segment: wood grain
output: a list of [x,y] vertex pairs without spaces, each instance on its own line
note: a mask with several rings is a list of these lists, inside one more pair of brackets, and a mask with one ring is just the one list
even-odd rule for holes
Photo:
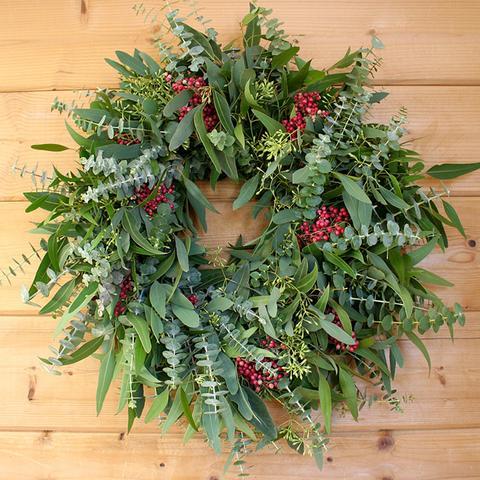
[[[433,367],[430,377],[421,353],[408,343],[401,343],[407,364],[396,380],[400,393],[413,394],[416,401],[405,405],[405,414],[390,413],[383,403],[362,411],[358,425],[346,417],[337,418],[325,470],[319,474],[312,462],[285,449],[280,456],[267,451],[247,459],[254,467],[250,478],[265,480],[281,479],[438,480],[480,480],[480,320],[479,269],[480,171],[448,183],[469,237],[465,240],[451,230],[451,247],[445,255],[434,254],[425,265],[455,282],[455,288],[436,290],[450,303],[457,301],[467,307],[467,327],[457,330],[457,340],[452,345],[445,330],[424,339],[431,353]],[[131,436],[125,436],[126,417],[114,414],[117,392],[114,388],[105,402],[105,411],[96,418],[94,402],[98,364],[93,358],[67,368],[63,377],[51,377],[40,366],[37,356],[47,354],[55,319],[33,316],[35,310],[20,303],[19,286],[31,279],[35,266],[31,266],[9,286],[0,287],[0,382],[4,392],[0,420],[0,480],[117,480],[121,479],[216,480],[222,478],[223,458],[215,457],[199,437],[184,447],[179,426],[162,438],[154,425],[137,424]],[[476,0],[424,0],[357,1],[265,0],[261,4],[275,7],[274,14],[284,21],[287,32],[298,37],[304,58],[313,58],[316,67],[329,66],[350,46],[369,45],[371,33],[378,35],[388,47],[380,53],[385,58],[376,78],[377,85],[386,85],[391,94],[375,111],[373,119],[387,120],[400,106],[407,106],[409,137],[428,165],[443,162],[478,162],[480,147],[480,63],[477,50],[480,39],[480,3]],[[117,85],[116,73],[104,63],[103,57],[112,57],[117,49],[131,51],[136,47],[154,53],[151,40],[158,28],[134,14],[131,0],[54,0],[43,2],[20,0],[3,4],[0,34],[0,93],[0,120],[0,267],[8,266],[12,258],[39,241],[26,232],[41,215],[25,215],[21,192],[31,189],[30,180],[10,175],[10,167],[18,158],[19,164],[49,170],[53,161],[62,170],[75,168],[75,152],[54,154],[31,151],[30,144],[53,142],[73,146],[63,126],[65,118],[49,112],[54,97],[82,104],[80,93],[70,91]],[[238,39],[240,20],[247,8],[248,0],[200,0],[203,15],[212,19],[223,41]],[[219,224],[221,231],[207,240],[227,242],[232,236],[232,224]],[[149,7],[163,5],[163,0],[145,3]]]
[[[468,310],[480,310],[480,299],[477,286],[480,279],[480,258],[478,253],[480,246],[480,227],[478,220],[480,204],[467,197],[456,197],[451,199],[451,203],[458,211],[468,235],[466,240],[460,234],[452,229],[448,230],[450,237],[450,246],[444,254],[438,252],[430,256],[424,263],[425,267],[445,277],[455,284],[455,288],[436,287],[435,291],[440,294],[448,304],[452,305],[456,302],[460,303]],[[11,258],[15,256],[19,257],[21,252],[29,252],[28,242],[38,245],[40,237],[36,235],[26,235],[32,227],[31,222],[39,220],[42,216],[41,212],[37,211],[30,215],[25,214],[24,210],[27,204],[23,202],[0,202],[0,231],[9,233],[0,237],[0,265],[5,268],[12,263]],[[25,274],[14,278],[11,285],[4,285],[0,291],[0,314],[32,314],[31,307],[21,304],[19,290],[21,285],[30,281],[34,270],[34,265],[25,267]],[[256,225],[251,223],[243,229],[235,227],[232,223],[219,231],[211,229],[204,235],[208,244],[226,245],[230,242],[235,242],[238,233],[242,232],[248,237],[253,238]],[[223,219],[219,217],[217,226],[221,228],[221,220],[225,223]],[[229,206],[223,202],[223,209],[227,210]]]
[[[288,33],[298,38],[304,58],[313,58],[318,67],[329,67],[344,54],[348,46],[352,47],[369,46],[371,33],[378,35],[388,47],[381,52],[385,63],[376,80],[384,84],[479,84],[480,65],[476,58],[480,35],[479,21],[480,5],[476,0],[462,0],[460,9],[457,3],[446,0],[438,0],[434,2],[410,0],[392,0],[388,2],[344,0],[340,3],[330,0],[312,4],[310,0],[297,0],[294,5],[288,0],[265,0],[262,5],[275,7],[274,14],[286,23],[285,28]],[[69,0],[42,2],[41,7],[28,0],[19,0],[13,8],[5,8],[0,36],[0,50],[2,54],[0,65],[0,91],[51,90],[91,88],[116,84],[116,75],[103,61],[104,57],[112,57],[116,49],[132,51],[134,47],[150,52],[154,50],[149,39],[154,35],[156,27],[132,11],[133,2],[129,0],[106,1],[102,0]],[[248,0],[229,2],[226,9],[224,0],[201,0],[201,14],[211,19],[222,40],[228,42],[239,37],[239,23],[248,8]],[[148,8],[160,6],[165,2],[157,1],[146,4]]]
[[[166,437],[150,434],[86,433],[46,432],[0,432],[0,480],[20,479],[25,480],[63,479],[68,480],[83,480],[88,477],[97,480],[154,480],[212,480],[241,478],[233,467],[227,476],[223,478],[223,467],[226,456],[205,455],[205,446],[201,440],[195,438],[185,446],[180,435],[171,433]],[[300,456],[280,442],[281,452],[276,454],[269,449],[250,456],[250,477],[259,480],[347,479],[378,480],[477,480],[480,469],[480,429],[459,430],[453,429],[447,433],[438,430],[426,431],[381,431],[369,433],[348,433],[333,436],[323,472],[318,472],[310,459]]]
[[[427,165],[448,162],[461,163],[478,161],[478,152],[480,148],[480,87],[416,87],[390,87],[386,89],[391,93],[384,102],[374,108],[372,115],[373,120],[386,121],[402,107],[406,107],[408,112],[408,140],[414,141],[409,147],[416,149],[423,157]],[[31,180],[12,173],[11,166],[18,162],[19,167],[25,165],[31,170],[38,164],[38,171],[52,172],[52,163],[63,172],[77,167],[77,154],[73,151],[56,153],[31,150],[30,145],[40,143],[57,143],[72,147],[76,146],[64,127],[65,115],[50,112],[50,106],[55,96],[52,92],[16,93],[0,94],[0,150],[3,156],[0,166],[0,200],[17,200],[22,198],[22,192],[32,188]],[[472,196],[480,194],[480,171],[446,183],[454,196]],[[75,100],[77,105],[85,105],[86,99],[78,92],[61,92],[58,96],[67,102]],[[437,181],[431,180],[425,185],[438,185]]]
[[[3,317],[0,326],[0,359],[0,382],[6,389],[0,414],[0,430],[50,430],[119,432],[125,430],[126,420],[125,414],[115,415],[119,389],[112,386],[100,418],[95,415],[95,393],[98,371],[98,361],[92,358],[62,369],[63,375],[59,377],[48,374],[41,366],[38,356],[50,355],[47,346],[56,343],[51,336],[56,321],[50,318],[30,317]],[[480,352],[478,345],[480,338],[480,313],[468,314],[466,327],[457,329],[457,338],[453,344],[449,339],[446,330],[434,338],[430,335],[424,340],[430,352],[433,370],[429,376],[427,364],[421,354],[410,342],[403,342],[401,347],[405,357],[405,367],[399,371],[395,384],[399,396],[413,395],[414,400],[403,404],[404,413],[392,413],[387,404],[377,403],[361,411],[359,423],[355,423],[349,416],[336,415],[334,426],[335,432],[383,429],[419,429],[480,427],[480,384],[476,380],[480,375]],[[140,420],[134,427],[135,432],[157,432],[156,424],[145,424]],[[274,409],[278,418],[285,418],[280,410]]]

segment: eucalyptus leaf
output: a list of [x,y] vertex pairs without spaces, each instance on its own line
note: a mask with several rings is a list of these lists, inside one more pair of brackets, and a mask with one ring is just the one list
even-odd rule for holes
[[61,286],[54,296],[39,312],[41,314],[45,314],[53,312],[65,305],[72,295],[76,285],[76,278],[69,281]]
[[168,404],[169,396],[169,389],[165,387],[160,393],[156,395],[152,403],[150,408],[145,417],[145,423],[149,423],[154,420],[158,418],[163,411],[164,411]]
[[132,325],[136,332],[146,353],[150,353],[152,346],[150,338],[149,329],[145,318],[135,315],[132,313],[127,313],[126,318],[131,325]]
[[199,109],[198,106],[188,112],[182,119],[178,125],[173,135],[170,140],[169,147],[170,151],[174,151],[184,144],[184,143],[192,134],[194,130],[194,116]]
[[323,417],[324,418],[325,430],[329,434],[331,431],[332,402],[331,388],[327,380],[320,372],[318,376],[319,380],[319,384],[318,388],[319,392],[320,405]]
[[254,196],[256,192],[258,186],[259,180],[259,175],[257,174],[245,182],[242,186],[238,196],[233,203],[233,209],[235,210],[240,208],[248,203]]
[[361,202],[368,204],[372,203],[371,201],[362,188],[353,180],[349,177],[341,173],[335,172],[334,175],[341,181],[342,185],[347,193]]
[[75,351],[59,358],[62,365],[68,365],[76,363],[90,356],[97,351],[99,347],[103,344],[104,339],[103,335],[92,339],[84,344]]
[[172,98],[165,106],[163,110],[163,114],[167,117],[171,116],[175,113],[182,107],[186,105],[191,98],[193,94],[192,90],[185,89]]
[[339,379],[340,387],[344,396],[347,405],[354,419],[357,420],[358,418],[357,391],[355,383],[350,373],[345,369],[342,366],[339,370]]
[[446,163],[432,166],[426,173],[430,176],[442,180],[447,180],[455,178],[472,172],[480,168],[480,162],[475,163],[469,163],[465,164],[457,163]]
[[116,364],[115,352],[114,351],[114,342],[110,341],[109,349],[102,358],[100,366],[97,388],[96,393],[96,407],[97,415],[101,412],[106,395],[109,389],[112,382]]
[[175,237],[175,243],[177,259],[181,268],[183,272],[188,272],[189,268],[189,262],[188,253],[184,243],[181,239],[176,236]]
[[37,144],[31,145],[31,148],[37,150],[49,151],[54,152],[59,152],[67,150],[71,149],[70,148],[62,145],[49,143],[47,144]]

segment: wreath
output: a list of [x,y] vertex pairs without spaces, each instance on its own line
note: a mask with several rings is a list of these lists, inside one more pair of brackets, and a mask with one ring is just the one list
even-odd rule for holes
[[[371,47],[348,52],[334,66],[320,71],[299,56],[299,50],[265,9],[254,5],[242,21],[243,47],[221,46],[213,29],[195,29],[172,12],[167,12],[168,28],[178,41],[172,46],[157,42],[161,55],[158,61],[144,52],[116,52],[117,60],[106,60],[121,76],[119,89],[98,89],[87,109],[56,100],[54,108],[67,112],[77,128],[66,126],[79,151],[79,170],[65,174],[56,169],[49,186],[25,194],[31,211],[39,208],[49,212],[35,230],[49,238],[40,242],[40,263],[31,287],[23,292],[25,302],[52,294],[39,313],[58,316],[59,345],[43,362],[50,372],[93,355],[100,360],[96,405],[99,413],[112,381],[119,380],[119,410],[128,409],[128,430],[143,411],[148,398],[145,421],[161,421],[163,432],[184,418],[186,440],[200,429],[217,453],[227,441],[232,449],[229,461],[244,469],[241,457],[255,446],[263,447],[283,438],[295,451],[314,456],[319,466],[331,429],[332,409],[345,407],[356,420],[361,406],[378,398],[400,411],[402,402],[391,385],[396,371],[404,362],[398,340],[408,338],[431,363],[419,334],[466,321],[460,305],[449,308],[426,285],[450,285],[447,281],[419,265],[436,247],[447,248],[446,224],[465,234],[455,209],[446,200],[447,190],[421,189],[424,166],[417,153],[404,146],[405,112],[401,111],[387,124],[368,121],[368,112],[388,94],[372,89],[370,80],[380,61],[375,51],[383,45],[374,37]],[[202,244],[200,233],[207,230],[206,211],[217,211],[204,188],[208,181],[213,190],[219,181],[242,184],[232,209],[248,208],[261,227],[257,239],[239,241],[220,252],[207,250]],[[443,181],[474,170],[479,165],[445,164],[432,167],[425,174]],[[290,415],[276,424],[265,404],[268,400],[277,400]],[[55,144],[33,145],[38,150],[61,151],[69,148]]]

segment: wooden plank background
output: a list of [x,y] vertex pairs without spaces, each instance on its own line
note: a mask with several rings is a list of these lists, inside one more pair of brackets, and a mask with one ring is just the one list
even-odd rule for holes
[[[430,376],[421,354],[408,343],[402,345],[407,364],[396,380],[400,393],[414,396],[401,413],[391,413],[383,403],[361,412],[359,424],[338,414],[324,473],[318,473],[311,461],[282,448],[284,456],[267,451],[251,456],[251,478],[264,480],[316,478],[329,479],[415,480],[480,479],[480,261],[477,244],[480,239],[480,172],[448,183],[454,205],[458,208],[468,234],[467,240],[451,231],[451,247],[446,254],[435,253],[426,265],[455,283],[455,288],[437,290],[449,304],[459,300],[467,309],[467,325],[458,331],[454,344],[449,340],[447,331],[425,336],[433,367]],[[126,417],[115,414],[116,390],[108,396],[102,416],[95,416],[96,361],[91,359],[68,368],[62,377],[50,377],[40,366],[37,356],[46,354],[55,320],[33,316],[36,312],[19,301],[19,286],[29,280],[34,268],[27,268],[25,276],[0,289],[0,379],[3,395],[0,413],[0,480],[166,479],[181,480],[215,480],[222,477],[223,458],[213,455],[199,437],[184,447],[180,427],[161,437],[155,425],[138,424],[130,436],[125,435]],[[384,64],[375,81],[392,93],[375,112],[376,118],[385,119],[403,105],[409,112],[409,137],[428,163],[479,161],[480,139],[480,2],[476,0],[362,0],[275,0],[268,0],[263,5],[274,6],[287,31],[298,38],[305,57],[312,57],[316,66],[329,66],[348,48],[367,44],[373,32],[385,42]],[[50,113],[50,105],[55,96],[68,101],[81,98],[81,91],[116,84],[116,74],[102,61],[117,49],[155,51],[150,42],[157,28],[132,12],[133,0],[46,0],[42,2],[0,0],[2,19],[0,39],[0,267],[8,266],[13,256],[28,250],[30,223],[37,217],[25,215],[21,191],[32,189],[29,180],[10,173],[14,161],[49,171],[53,162],[62,169],[75,168],[75,158],[69,153],[51,154],[31,151],[29,144],[51,142],[70,144],[60,115]],[[238,37],[239,21],[247,8],[248,0],[201,0],[202,11],[226,42]],[[147,6],[161,5],[160,0],[153,0]]]

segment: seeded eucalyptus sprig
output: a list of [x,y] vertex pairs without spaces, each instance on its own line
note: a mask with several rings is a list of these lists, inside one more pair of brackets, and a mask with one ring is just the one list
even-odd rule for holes
[[[29,302],[38,294],[53,295],[40,312],[57,316],[60,344],[44,362],[51,372],[94,354],[101,360],[96,401],[99,412],[113,379],[120,379],[119,410],[127,409],[129,430],[148,404],[145,421],[160,420],[163,433],[183,417],[186,422],[185,440],[200,430],[218,453],[226,441],[233,447],[230,461],[243,468],[241,459],[252,443],[259,448],[284,440],[299,453],[313,455],[320,466],[331,429],[333,408],[347,408],[357,420],[359,408],[379,397],[397,409],[400,402],[391,381],[404,362],[398,341],[407,337],[431,362],[420,335],[430,330],[465,323],[460,305],[446,306],[429,285],[449,285],[448,281],[423,268],[420,263],[437,247],[448,248],[447,225],[466,235],[457,213],[445,198],[449,193],[422,189],[418,183],[426,175],[446,180],[479,168],[479,164],[439,164],[426,172],[417,152],[404,147],[406,112],[400,111],[386,125],[369,121],[371,108],[388,94],[374,90],[369,83],[380,62],[376,52],[383,45],[374,37],[371,47],[350,51],[332,67],[320,71],[299,56],[299,49],[264,8],[253,5],[242,22],[242,46],[219,44],[214,30],[197,31],[170,8],[162,30],[175,36],[175,49],[161,44],[160,61],[136,49],[132,54],[116,51],[116,60],[106,60],[121,76],[119,89],[97,89],[88,108],[57,106],[70,111],[68,130],[79,154],[79,170],[63,174],[56,168],[48,186],[25,194],[30,203],[28,211],[43,209],[47,214],[35,229],[44,236],[38,271],[24,297]],[[206,210],[218,213],[197,182],[207,178],[214,189],[219,181],[242,182],[240,193],[231,206],[236,210],[254,200],[252,215],[267,224],[254,241],[246,244],[240,239],[229,249],[230,259],[208,254],[198,237],[199,229],[207,230]],[[287,421],[277,426],[264,402],[279,402],[290,415]],[[359,392],[355,379],[370,383],[374,392]],[[62,144],[35,145],[40,150],[63,151]],[[15,275],[23,264],[19,261],[4,276]]]

